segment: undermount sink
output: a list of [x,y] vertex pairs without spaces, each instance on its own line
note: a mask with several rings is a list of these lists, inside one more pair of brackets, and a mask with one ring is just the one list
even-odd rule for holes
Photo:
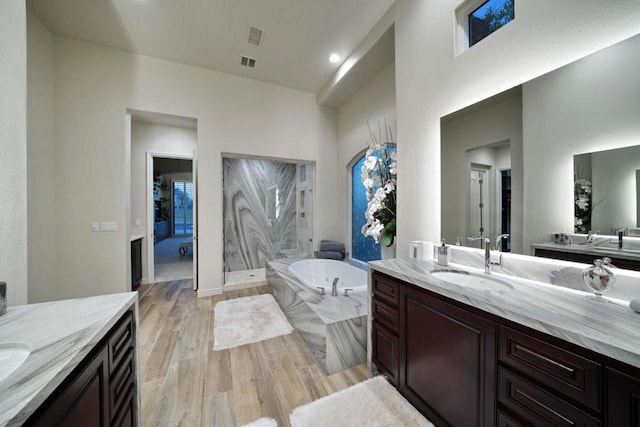
[[31,352],[29,345],[21,343],[0,343],[0,383],[23,364]]
[[444,270],[442,271],[435,271],[431,273],[432,276],[439,279],[459,286],[473,288],[479,290],[498,292],[508,291],[513,289],[512,285],[498,278],[485,274],[480,274],[463,271]]

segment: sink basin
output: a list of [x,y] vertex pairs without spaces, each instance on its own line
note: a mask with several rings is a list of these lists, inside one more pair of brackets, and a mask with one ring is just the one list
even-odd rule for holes
[[440,279],[446,282],[454,284],[459,286],[473,288],[479,290],[498,292],[503,292],[513,289],[512,285],[498,278],[496,278],[490,275],[471,273],[464,271],[454,271],[449,270],[445,271],[435,271],[430,274],[434,277]]
[[31,351],[30,347],[26,344],[20,343],[0,343],[0,382],[1,382],[22,365],[29,355]]

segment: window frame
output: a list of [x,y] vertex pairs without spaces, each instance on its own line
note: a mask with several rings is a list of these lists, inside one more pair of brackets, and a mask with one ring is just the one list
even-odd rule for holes
[[[454,56],[458,56],[477,44],[470,45],[470,39],[469,16],[471,14],[489,0],[467,0],[455,9],[454,16]],[[514,14],[514,18],[509,22],[515,21],[515,11]],[[498,28],[494,33],[503,27]],[[515,7],[515,0],[514,1],[514,9]]]

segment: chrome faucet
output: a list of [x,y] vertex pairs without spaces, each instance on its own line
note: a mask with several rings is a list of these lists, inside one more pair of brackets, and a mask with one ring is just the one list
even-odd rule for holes
[[336,277],[333,281],[332,285],[332,289],[331,296],[338,296],[337,287],[339,280],[340,279]]
[[505,233],[506,234],[501,234],[496,237],[495,243],[494,250],[501,252],[502,252],[502,239],[507,238],[510,236],[509,234]]
[[[484,237],[467,237],[468,240],[473,241],[480,240],[484,242],[485,248],[485,274],[491,274],[491,265],[497,265],[501,266],[503,264],[502,259],[502,253],[500,253],[499,262],[491,262],[491,239]],[[504,235],[496,239],[496,245],[500,238],[504,237]]]
[[6,282],[0,282],[0,316],[6,314],[7,307],[6,296],[7,286]]
[[627,230],[624,228],[620,228],[617,230],[618,240],[618,249],[622,249],[623,247],[623,240],[624,232]]

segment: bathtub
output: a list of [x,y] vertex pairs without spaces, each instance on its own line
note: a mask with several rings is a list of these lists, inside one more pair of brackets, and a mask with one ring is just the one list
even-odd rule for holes
[[288,267],[288,271],[304,285],[311,290],[319,292],[318,287],[324,287],[327,294],[330,294],[332,290],[332,283],[336,277],[340,279],[337,288],[340,295],[345,288],[353,289],[353,292],[366,291],[367,287],[367,272],[342,261],[321,259],[305,259],[293,263]]

